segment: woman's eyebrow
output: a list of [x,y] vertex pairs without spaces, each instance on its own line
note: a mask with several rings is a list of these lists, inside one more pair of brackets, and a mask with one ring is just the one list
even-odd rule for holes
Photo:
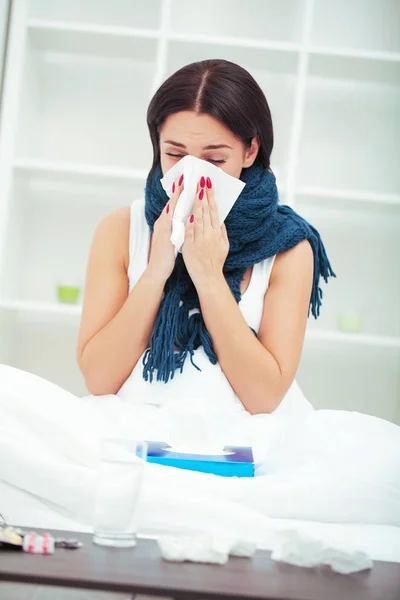
[[[215,150],[225,148],[229,149],[233,149],[232,147],[226,144],[211,144],[213,145],[208,145],[204,147],[203,146],[203,150]],[[163,142],[164,144],[168,144],[185,149],[186,149],[186,145],[180,143],[173,140],[164,140]]]
[[162,143],[168,144],[175,145],[173,146],[179,147],[185,149],[186,149],[186,146],[184,144],[171,140],[166,140]]
[[215,150],[224,148],[233,149],[232,147],[226,144],[215,144],[213,145],[209,145],[204,147],[203,150]]

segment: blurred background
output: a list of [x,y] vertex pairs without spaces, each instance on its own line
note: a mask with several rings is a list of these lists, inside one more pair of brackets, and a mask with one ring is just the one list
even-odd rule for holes
[[76,345],[87,257],[95,226],[108,212],[141,198],[152,155],[144,117],[151,95],[166,77],[184,64],[206,58],[225,58],[239,63],[251,72],[263,88],[272,111],[276,138],[271,162],[279,183],[281,202],[292,205],[321,231],[337,278],[325,289],[322,316],[317,322],[310,318],[298,381],[315,407],[357,410],[400,422],[400,0],[204,0],[198,2],[187,0],[0,0],[0,64],[2,68],[0,144],[0,361],[38,374],[79,395],[87,393],[76,363]]

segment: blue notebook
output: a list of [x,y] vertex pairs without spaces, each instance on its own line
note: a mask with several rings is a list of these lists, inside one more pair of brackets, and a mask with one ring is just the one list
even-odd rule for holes
[[176,451],[166,443],[153,441],[148,443],[148,451],[147,460],[152,463],[184,469],[216,474],[221,476],[250,477],[254,477],[254,461],[251,447],[244,447],[226,446],[221,454],[196,454],[184,453]]

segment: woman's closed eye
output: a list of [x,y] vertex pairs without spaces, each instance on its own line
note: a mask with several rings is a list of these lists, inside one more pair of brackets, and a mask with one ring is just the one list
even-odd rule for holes
[[[205,158],[204,160],[216,165],[221,165],[225,163],[226,161],[225,159],[221,159]],[[178,160],[182,159],[185,155],[177,153],[170,152],[166,152],[165,154],[173,158]]]
[[218,159],[206,158],[205,160],[213,164],[217,165],[221,165],[226,163],[226,160],[224,159]]
[[167,152],[165,154],[173,158],[182,159],[185,155],[177,153]]

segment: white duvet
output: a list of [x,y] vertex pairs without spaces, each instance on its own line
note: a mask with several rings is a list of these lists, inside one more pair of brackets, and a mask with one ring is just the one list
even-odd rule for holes
[[[198,422],[204,430],[212,431],[215,439],[219,436],[227,443],[251,443],[255,450],[258,477],[248,479],[226,478],[148,464],[141,501],[140,530],[145,533],[214,531],[234,528],[238,534],[256,536],[260,547],[269,548],[276,528],[284,526],[286,519],[293,519],[329,541],[334,538],[345,546],[351,537],[358,535],[361,549],[372,552],[372,558],[400,561],[400,428],[384,420],[360,414],[341,411],[315,411],[297,423],[274,415],[251,416],[246,413],[219,414],[213,401],[176,403],[168,408],[130,404],[115,396],[79,398],[36,376],[0,365],[0,510],[8,521],[25,525],[90,530],[93,511],[93,491],[99,441],[102,437],[123,435],[143,439],[166,439],[177,432],[180,424]],[[374,538],[389,540],[384,544],[374,544]]]

